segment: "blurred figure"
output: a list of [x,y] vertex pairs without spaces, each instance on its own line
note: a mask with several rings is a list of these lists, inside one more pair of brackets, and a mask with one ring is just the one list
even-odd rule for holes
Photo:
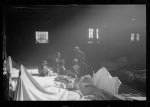
[[80,50],[78,46],[74,47],[74,59],[78,59],[79,63],[85,62],[85,53],[84,52]]
[[74,78],[76,82],[79,80],[76,74],[71,72],[69,72],[68,75],[70,78]]
[[61,59],[58,65],[59,74],[62,75],[67,75],[66,68],[65,67],[65,63],[64,58],[62,61]]
[[87,64],[85,62],[85,53],[82,51],[80,49],[77,45],[74,49],[74,54],[73,58],[78,60],[78,63],[80,67],[80,70],[81,76],[88,74]]
[[57,52],[56,55],[56,62],[59,63],[60,61],[60,52]]
[[59,69],[58,69],[60,62],[61,58],[60,60],[60,52],[58,52],[54,55],[53,56],[52,61],[53,59],[52,63],[53,61],[53,68],[56,73],[59,73]]
[[78,63],[78,59],[73,59],[73,67],[72,68],[74,73],[79,77],[80,77],[80,67]]
[[47,62],[48,61],[44,60],[43,59],[42,64],[39,69],[39,76],[48,76],[49,70],[48,65],[47,67]]

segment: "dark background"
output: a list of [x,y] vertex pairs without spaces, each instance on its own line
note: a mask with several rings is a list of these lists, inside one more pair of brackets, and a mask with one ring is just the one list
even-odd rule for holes
[[[60,51],[63,58],[65,58],[68,66],[70,64],[74,46],[80,46],[81,50],[85,52],[86,56],[86,60],[89,67],[91,69],[97,70],[102,66],[110,67],[111,69],[122,66],[133,69],[146,69],[146,5],[97,5],[89,6],[79,5],[81,6],[73,5],[66,6],[64,5],[58,5],[56,6],[35,6],[30,7],[18,6],[9,6],[5,7],[5,22],[7,42],[7,54],[13,58],[16,63],[25,65],[26,66],[37,66],[42,60],[47,58],[48,54],[53,55],[56,51]],[[100,44],[88,44],[88,28],[100,28]],[[35,40],[35,31],[49,31],[49,44],[37,44]],[[131,33],[140,33],[140,42],[135,41],[133,42],[130,41]]]

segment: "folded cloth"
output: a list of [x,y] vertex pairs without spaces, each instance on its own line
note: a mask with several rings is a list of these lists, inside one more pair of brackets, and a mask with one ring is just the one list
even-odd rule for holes
[[56,82],[60,82],[64,84],[65,84],[66,87],[64,88],[68,89],[72,89],[70,90],[75,89],[79,89],[79,87],[77,83],[75,78],[73,78],[66,76],[60,76],[56,78],[55,79]]
[[44,88],[46,88],[50,86],[55,86],[55,81],[54,80],[56,77],[57,76],[45,77],[31,76]]
[[107,92],[113,95],[117,95],[118,93],[119,86],[121,85],[121,82],[118,77],[112,77],[105,67],[104,67],[102,68],[98,71],[98,72],[93,74],[93,85],[99,89],[105,90]]

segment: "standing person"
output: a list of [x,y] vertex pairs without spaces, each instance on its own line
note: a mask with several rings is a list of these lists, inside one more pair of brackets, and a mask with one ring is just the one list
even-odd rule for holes
[[58,66],[59,74],[62,75],[67,75],[66,66],[65,68],[65,63],[64,59],[62,60],[60,60],[60,62]]
[[55,72],[59,73],[59,71],[58,67],[60,63],[60,52],[58,52],[54,55],[53,56],[53,68]]
[[78,59],[79,63],[85,62],[85,53],[84,52],[80,50],[78,46],[74,47],[74,59]]
[[82,51],[80,49],[77,45],[75,48],[74,46],[74,59],[77,59],[78,60],[78,64],[79,64],[81,70],[81,74],[82,76],[87,74],[87,64],[85,62],[85,53]]

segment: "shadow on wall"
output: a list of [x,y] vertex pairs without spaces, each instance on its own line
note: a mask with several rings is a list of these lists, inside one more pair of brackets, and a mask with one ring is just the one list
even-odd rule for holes
[[113,61],[105,61],[101,62],[101,64],[100,65],[105,67],[109,70],[118,70],[124,68],[128,68],[130,64],[130,63],[127,57],[121,57],[116,60],[112,62]]
[[145,91],[146,89],[146,69],[143,70],[142,68],[142,70],[134,69],[135,68],[131,66],[136,66],[126,57],[121,57],[117,59],[114,62],[110,61],[105,62],[107,61],[105,61],[101,63],[101,66],[106,67],[112,76],[116,76],[120,79],[122,83],[130,85],[130,86],[135,88],[144,92],[147,92]]

